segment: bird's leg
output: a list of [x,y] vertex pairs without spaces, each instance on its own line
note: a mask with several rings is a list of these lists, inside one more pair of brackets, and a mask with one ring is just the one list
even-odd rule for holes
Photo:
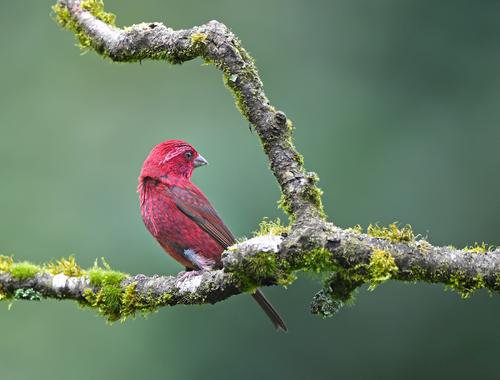
[[185,271],[186,272],[183,272],[179,279],[181,282],[189,279],[196,276],[200,275],[207,270],[204,269],[198,270],[191,268],[187,268],[186,266]]

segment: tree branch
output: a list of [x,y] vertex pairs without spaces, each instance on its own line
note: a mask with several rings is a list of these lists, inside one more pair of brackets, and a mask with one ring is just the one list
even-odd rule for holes
[[144,23],[121,29],[114,26],[114,16],[105,12],[101,0],[60,0],[54,8],[56,18],[60,25],[73,31],[84,48],[92,48],[98,53],[114,61],[133,62],[148,59],[164,60],[176,64],[199,57],[212,64],[222,71],[228,88],[234,93],[238,108],[256,130],[282,192],[280,205],[292,218],[291,228],[267,222],[261,225],[261,235],[230,247],[223,255],[223,269],[186,275],[182,273],[175,277],[136,275],[132,276],[97,267],[84,272],[71,260],[62,260],[56,265],[38,267],[25,263],[14,263],[10,258],[0,257],[0,298],[38,299],[42,297],[76,300],[85,305],[97,308],[111,320],[122,319],[138,311],[147,312],[164,305],[216,303],[236,294],[267,285],[287,285],[295,279],[294,273],[301,270],[328,274],[323,290],[313,298],[312,312],[330,316],[345,302],[350,299],[354,290],[365,283],[372,288],[389,279],[442,283],[460,292],[465,298],[477,289],[485,288],[493,292],[500,292],[500,250],[479,246],[460,250],[452,247],[434,247],[424,240],[416,238],[409,227],[399,228],[394,224],[387,228],[370,226],[365,234],[359,228],[341,229],[325,221],[316,174],[304,171],[302,158],[292,143],[292,124],[285,114],[269,104],[253,60],[230,30],[222,23],[215,21],[189,29],[175,31],[160,23]]

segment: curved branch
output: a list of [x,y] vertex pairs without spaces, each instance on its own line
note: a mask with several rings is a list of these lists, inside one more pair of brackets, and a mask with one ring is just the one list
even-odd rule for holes
[[452,247],[434,247],[424,240],[418,240],[407,227],[400,230],[393,224],[390,228],[370,227],[366,234],[357,229],[343,230],[325,221],[321,203],[321,191],[316,187],[317,175],[304,171],[302,158],[293,145],[291,123],[283,112],[274,110],[266,96],[254,62],[231,31],[222,23],[215,21],[189,29],[175,31],[160,23],[144,23],[121,29],[114,26],[114,16],[104,12],[101,0],[60,0],[54,8],[58,22],[75,33],[81,44],[115,61],[132,62],[147,59],[163,59],[175,64],[200,57],[222,71],[228,88],[234,93],[238,107],[255,128],[283,194],[281,205],[294,221],[291,230],[277,225],[265,227],[279,234],[259,236],[231,247],[223,255],[223,269],[203,273],[181,274],[175,277],[136,275],[132,276],[100,268],[83,271],[71,260],[54,267],[36,267],[30,264],[16,264],[0,255],[0,298],[38,299],[42,297],[77,300],[85,305],[97,308],[111,320],[124,318],[138,311],[150,311],[164,305],[214,303],[259,286],[292,283],[296,271],[303,270],[330,274],[323,290],[314,297],[312,311],[329,316],[344,302],[349,299],[356,288],[366,283],[373,287],[389,279],[447,284],[467,298],[475,289],[484,288],[496,292],[500,291],[500,249],[490,250],[481,247],[459,250]]
[[292,125],[283,112],[275,110],[268,100],[253,60],[230,29],[220,22],[213,20],[203,25],[183,30],[174,30],[158,22],[143,23],[120,29],[102,20],[115,20],[102,10],[102,2],[95,0],[60,0],[55,10],[60,24],[73,30],[86,46],[95,49],[98,53],[120,62],[134,62],[146,59],[165,60],[175,65],[199,57],[214,65],[223,72],[226,85],[234,94],[238,107],[242,113],[254,127],[262,143],[269,160],[271,167],[284,195],[283,204],[287,212],[303,220],[322,216],[319,190],[314,186],[317,179],[315,173],[304,173],[302,156],[297,152],[292,142]]

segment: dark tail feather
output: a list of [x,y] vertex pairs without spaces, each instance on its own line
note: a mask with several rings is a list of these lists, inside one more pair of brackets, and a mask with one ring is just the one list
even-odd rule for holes
[[253,297],[257,302],[270,319],[276,328],[276,329],[280,330],[280,329],[287,333],[287,328],[284,322],[279,314],[259,289],[257,289],[254,294],[252,294]]

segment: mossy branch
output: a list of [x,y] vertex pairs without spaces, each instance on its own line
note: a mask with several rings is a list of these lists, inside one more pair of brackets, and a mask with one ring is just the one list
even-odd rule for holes
[[114,271],[105,262],[88,270],[81,269],[73,258],[63,259],[55,263],[39,266],[26,262],[16,263],[10,257],[0,256],[0,300],[19,299],[38,300],[42,298],[73,299],[85,306],[95,308],[110,321],[123,320],[138,313],[147,313],[164,306],[216,303],[236,294],[253,291],[256,287],[275,285],[290,285],[296,278],[297,272],[301,271],[322,274],[327,278],[324,289],[316,295],[311,306],[313,312],[326,316],[331,315],[352,298],[354,290],[364,284],[368,284],[370,290],[389,279],[413,282],[441,283],[456,291],[465,299],[478,289],[484,288],[492,292],[500,292],[500,249],[477,252],[466,249],[461,250],[451,247],[435,247],[422,239],[416,240],[407,226],[403,231],[395,225],[388,229],[381,228],[371,229],[366,234],[356,229],[344,230],[327,223],[318,238],[316,247],[298,242],[287,244],[288,232],[263,223],[263,232],[281,232],[282,235],[264,234],[231,246],[223,255],[223,269],[191,274],[182,273],[177,276],[158,276],[130,275]]
[[97,309],[111,321],[123,319],[138,312],[149,312],[165,305],[214,303],[239,293],[251,291],[257,287],[271,285],[288,285],[294,281],[298,270],[324,274],[324,288],[314,297],[311,307],[312,312],[325,316],[333,315],[343,304],[350,301],[355,290],[365,283],[372,289],[388,279],[415,282],[441,283],[457,291],[465,298],[481,287],[493,292],[500,292],[500,250],[477,244],[460,250],[453,247],[435,247],[414,234],[409,226],[399,228],[395,223],[388,227],[370,226],[365,234],[360,227],[341,229],[326,221],[321,202],[321,191],[316,185],[318,178],[316,174],[304,170],[302,157],[294,147],[292,139],[292,123],[283,112],[277,110],[269,103],[253,60],[233,33],[222,23],[215,21],[188,29],[176,31],[160,23],[143,23],[124,28],[115,27],[115,16],[105,11],[101,0],[60,0],[53,8],[56,20],[61,26],[74,32],[83,49],[93,49],[99,54],[114,61],[135,62],[147,59],[164,60],[175,65],[199,57],[222,71],[225,84],[235,97],[238,108],[256,130],[282,192],[279,204],[294,222],[288,228],[277,222],[264,221],[257,236],[229,248],[223,255],[223,269],[189,275],[180,274],[176,277],[131,275],[113,271],[106,263],[87,270],[81,269],[72,258],[47,265],[37,266],[27,262],[17,263],[7,257],[0,257],[0,299],[38,300],[42,298],[73,299],[83,305]]

